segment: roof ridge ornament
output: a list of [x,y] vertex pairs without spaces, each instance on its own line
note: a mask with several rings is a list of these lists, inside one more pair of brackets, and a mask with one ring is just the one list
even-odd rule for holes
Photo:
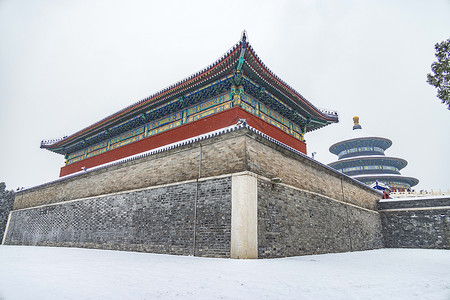
[[246,43],[247,39],[247,34],[246,30],[243,30],[241,36],[241,41],[245,43]]
[[359,129],[362,129],[361,125],[359,123],[359,118],[360,117],[356,116],[354,117],[353,118],[354,123],[353,130]]
[[242,47],[240,55],[238,60],[238,64],[236,68],[236,72],[239,73],[240,73],[242,67],[244,62],[244,57],[247,44],[247,34],[245,30],[244,30],[241,37]]

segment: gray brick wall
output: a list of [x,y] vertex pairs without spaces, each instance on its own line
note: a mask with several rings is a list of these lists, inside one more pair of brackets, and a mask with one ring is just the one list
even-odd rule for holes
[[392,248],[421,248],[444,249],[450,249],[450,199],[436,198],[437,199],[414,200],[406,201],[402,200],[396,201],[379,202],[381,220],[383,227],[383,234],[385,247]]
[[346,176],[329,169],[319,164],[314,161],[289,151],[259,136],[252,136],[246,140],[246,147],[248,170],[262,176],[269,178],[281,178],[282,182],[300,189],[316,193],[338,200],[342,200],[343,190],[345,197],[345,201],[371,210],[376,210],[376,202],[383,196],[369,187]]
[[[274,186],[260,183],[258,189],[258,236],[260,257],[272,257],[381,248],[380,225],[375,203],[381,196],[375,191],[306,157],[296,154],[246,129],[242,129],[131,161],[84,173],[78,176],[63,179],[17,193],[11,222],[6,244],[67,246],[140,251],[188,255],[193,253],[195,180],[198,176],[200,164],[202,178],[199,184],[195,243],[196,247],[195,254],[201,256],[230,257],[231,229],[231,174],[248,171],[266,178],[281,177],[283,184]],[[219,179],[207,179],[215,176],[226,176]],[[338,201],[344,201],[353,205],[344,204]]]
[[9,214],[13,207],[14,199],[14,192],[12,191],[7,191],[6,189],[6,185],[4,182],[0,182],[0,244],[2,241],[3,237],[8,218]]
[[450,197],[439,197],[433,199],[425,198],[423,199],[419,198],[412,200],[402,200],[401,198],[397,200],[395,199],[383,200],[378,202],[378,210],[395,209],[399,209],[424,208],[435,207],[450,206]]
[[380,220],[377,212],[360,208],[335,201],[320,195],[299,190],[280,184],[274,184],[269,181],[259,179],[258,184],[258,257],[264,258],[339,252],[374,249],[383,247]]
[[[193,255],[194,233],[194,206],[197,182],[186,183],[143,190],[109,195],[16,211],[13,213],[5,244],[31,245],[67,246],[140,251],[185,255]],[[198,182],[196,237],[195,255],[202,256],[229,257],[230,253],[231,198],[231,177],[226,177]]]
[[142,188],[191,180],[195,180],[198,176],[199,170],[200,152],[202,153],[201,166],[202,177],[210,177],[233,173],[245,170],[245,131],[237,131],[165,151],[149,156],[100,169],[87,172],[77,176],[46,184],[19,192],[13,209],[19,209],[77,199]]
[[340,199],[343,189],[348,201],[358,206],[376,210],[376,202],[382,196],[374,190],[346,176],[331,170],[309,159],[291,152],[277,145],[246,129],[242,129],[191,144],[186,145],[142,158],[86,173],[73,177],[50,183],[17,193],[14,209],[18,209],[106,194],[195,179],[198,175],[198,169],[201,151],[201,170],[202,178],[247,171],[269,178],[278,177],[282,178],[283,182],[298,188],[321,194],[334,199]]

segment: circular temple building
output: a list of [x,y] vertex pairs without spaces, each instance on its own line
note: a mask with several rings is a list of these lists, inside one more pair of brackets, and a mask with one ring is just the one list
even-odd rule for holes
[[388,186],[391,191],[405,191],[418,184],[419,180],[412,177],[401,176],[400,172],[407,164],[406,160],[400,158],[385,156],[384,151],[392,145],[392,141],[386,138],[370,136],[364,136],[358,117],[354,117],[353,138],[333,144],[329,149],[330,152],[338,156],[338,160],[327,165],[355,179],[373,187],[377,186],[381,183]]

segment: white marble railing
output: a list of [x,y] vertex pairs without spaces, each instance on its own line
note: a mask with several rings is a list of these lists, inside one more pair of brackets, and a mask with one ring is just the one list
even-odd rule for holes
[[414,190],[412,191],[398,192],[391,192],[390,195],[393,198],[415,197],[436,196],[450,196],[450,190],[444,191],[443,192],[440,188],[439,190],[435,190],[431,189],[432,190],[422,190],[418,191]]

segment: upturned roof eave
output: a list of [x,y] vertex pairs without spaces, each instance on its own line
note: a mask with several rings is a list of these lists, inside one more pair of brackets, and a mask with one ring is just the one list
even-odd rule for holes
[[[230,59],[232,55],[236,53],[243,41],[239,41],[215,62],[214,63],[176,83],[156,93],[125,108],[69,136],[52,145],[41,145],[42,148],[51,150],[55,148],[61,147],[77,138],[84,135],[88,135],[99,128],[115,123],[119,123],[121,118],[122,119],[129,115],[136,114],[139,110],[147,108],[147,106],[159,104],[164,99],[171,96],[172,97],[184,88],[189,89],[188,84],[191,84],[191,88],[194,88],[193,84],[203,76]],[[231,66],[236,63],[236,59],[232,59],[227,63]],[[210,74],[210,78],[214,76],[214,74]],[[203,80],[209,80],[206,76]]]
[[[338,117],[331,117],[326,115],[318,108],[311,103],[304,97],[294,89],[282,80],[264,64],[254,50],[251,45],[248,45],[249,55],[257,62],[258,66],[251,65],[251,61],[246,60],[247,64],[251,66],[254,72],[258,75],[262,77],[262,74],[257,70],[262,70],[266,78],[272,78],[277,85],[275,88],[279,94],[283,95],[283,99],[284,98],[298,106],[311,115],[323,121],[334,123],[338,122]],[[267,82],[265,78],[262,79]]]
[[[209,80],[216,77],[218,74],[222,75],[220,71],[216,72],[220,67],[228,69],[237,63],[237,55],[243,47],[247,47],[247,49],[254,59],[259,64],[261,71],[265,74],[260,74],[255,70],[257,76],[265,76],[273,79],[276,85],[275,87],[267,83],[269,89],[271,87],[276,90],[288,104],[298,106],[308,114],[312,116],[313,120],[322,124],[314,126],[311,130],[315,130],[330,124],[338,122],[338,116],[328,116],[321,111],[278,77],[269,69],[265,65],[258,57],[249,43],[245,42],[245,36],[239,41],[217,60],[212,64],[176,83],[113,114],[81,130],[54,143],[41,143],[41,148],[50,150],[57,153],[64,154],[62,149],[67,145],[91,135],[99,133],[106,127],[114,126],[130,116],[138,114],[141,110],[146,109],[150,106],[161,104],[182,94],[197,87],[201,83],[203,84]],[[247,60],[246,64],[251,64]]]

